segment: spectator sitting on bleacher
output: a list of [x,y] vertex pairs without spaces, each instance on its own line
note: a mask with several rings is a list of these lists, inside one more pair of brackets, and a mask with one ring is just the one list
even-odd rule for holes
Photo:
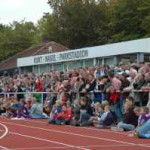
[[125,107],[125,112],[123,116],[123,121],[119,122],[117,126],[118,127],[113,127],[110,129],[117,131],[129,131],[134,130],[138,123],[138,115],[137,117],[134,111],[134,99],[132,97],[128,97],[126,98]]
[[134,110],[137,115],[139,116],[138,119],[138,125],[132,134],[129,134],[129,136],[134,137],[138,137],[139,136],[139,132],[143,137],[145,133],[142,131],[141,130],[141,126],[143,126],[149,119],[150,121],[150,115],[149,108],[145,106],[146,107],[136,108],[138,109],[134,108],[136,109]]
[[98,128],[110,128],[111,126],[114,122],[113,114],[112,113],[110,109],[110,106],[108,105],[107,104],[104,108],[104,112],[100,118],[97,120],[99,120],[99,124]]
[[86,97],[82,97],[80,100],[80,117],[79,122],[80,126],[89,126],[90,125],[89,122],[90,117],[93,115],[93,111],[89,103],[89,99]]
[[94,105],[94,111],[95,109],[94,114],[94,116],[91,116],[89,120],[89,122],[91,122],[96,128],[99,124],[99,117],[100,119],[104,112],[103,106],[98,102],[97,101]]
[[81,108],[79,101],[80,100],[74,100],[73,104],[72,105],[72,114],[73,116],[71,121],[70,124],[74,126],[79,126],[80,112],[80,106]]
[[42,119],[46,118],[44,114],[43,113],[43,107],[41,103],[37,101],[38,100],[34,97],[33,96],[32,103],[31,107],[29,111],[30,111],[30,114],[31,118],[36,119]]
[[[57,117],[58,119],[60,114],[61,114],[63,107],[63,102],[61,100],[57,100],[55,104],[54,104],[50,114],[49,123],[53,124],[57,124],[56,123]],[[60,121],[57,122],[59,124],[58,122]]]

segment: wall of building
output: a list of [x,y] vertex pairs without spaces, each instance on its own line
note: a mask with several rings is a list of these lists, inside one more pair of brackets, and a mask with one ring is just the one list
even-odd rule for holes
[[79,68],[84,67],[82,68],[96,66],[108,65],[113,66],[117,65],[122,62],[123,63],[129,64],[130,63],[135,63],[137,60],[137,55],[139,58],[138,54],[128,54],[126,55],[121,55],[108,57],[104,57],[100,58],[101,57],[91,59],[77,60],[65,62],[60,63],[46,64],[37,65],[24,67],[21,67],[21,69],[23,73],[28,72],[32,70],[33,72],[38,74],[40,73],[47,72],[51,70],[66,71],[72,70],[76,68]]
[[65,52],[54,53],[50,54],[40,55],[22,58],[17,59],[17,64],[18,68],[22,68],[22,70],[24,70],[29,67],[30,68],[32,68],[32,72],[39,73],[54,69],[57,70],[62,71],[66,71],[82,67],[90,67],[98,65],[116,65],[122,62],[128,63],[133,62],[137,62],[144,61],[144,59],[149,59],[150,57],[146,55],[150,55],[150,38],[145,38],[147,39],[142,39],[138,40],[130,41],[123,42],[111,44],[101,46],[91,47],[73,50]]

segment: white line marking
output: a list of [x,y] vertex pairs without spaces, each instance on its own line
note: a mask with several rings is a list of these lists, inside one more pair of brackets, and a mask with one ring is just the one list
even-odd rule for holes
[[28,128],[42,130],[52,132],[65,134],[70,135],[78,136],[86,138],[97,139],[105,141],[114,142],[122,144],[127,144],[137,146],[146,147],[150,147],[150,146],[146,146],[141,144],[132,143],[130,142],[120,141],[112,139],[104,138],[96,137],[88,135],[78,134],[69,132],[65,132],[57,130],[50,129],[46,129],[38,127],[23,125],[22,125],[14,123],[2,122],[4,123],[12,125],[20,126]]
[[97,131],[101,132],[99,131],[103,132],[114,133],[124,135],[129,135],[127,133],[114,131],[102,129],[93,128],[83,127],[82,128],[89,130]]
[[11,150],[5,147],[1,146],[0,146],[0,150]]
[[136,145],[131,145],[127,144],[129,145],[121,144],[114,144],[116,145],[112,144],[114,145],[94,145],[82,146],[79,147],[83,147],[93,148],[100,147],[131,147]]
[[[102,147],[130,147],[134,145],[126,145],[120,144],[116,144],[114,145],[93,145],[79,146],[77,147],[83,147],[84,148],[88,147],[89,148]],[[48,149],[53,149],[51,148],[56,149],[64,149],[67,147],[32,147],[28,148],[14,148],[10,150],[31,150],[29,149],[34,150],[32,149],[38,150],[39,148],[39,150],[43,149],[41,150]]]
[[[73,145],[63,143],[55,141],[51,141],[51,144],[52,143],[59,144],[69,147],[71,147],[83,150],[90,150],[86,148],[80,148],[79,146],[79,148]],[[1,123],[0,124],[0,125],[4,127],[5,128],[5,132],[0,138],[1,139],[5,137],[8,133],[8,129],[7,126]],[[31,137],[35,139],[41,140],[42,138],[38,138],[26,135],[21,134],[14,132],[9,132],[9,133],[13,134],[11,133],[16,134],[22,136],[28,137],[32,138]],[[1,146],[1,148],[4,148],[8,150],[7,148]],[[50,143],[50,140],[48,140],[49,141]],[[9,124],[9,123],[8,122],[8,124]],[[43,139],[43,140],[44,140],[45,139]],[[45,140],[46,142],[46,139]]]
[[89,149],[76,146],[75,145],[67,144],[60,142],[50,140],[42,138],[40,138],[28,135],[22,134],[15,132],[9,132],[9,134],[17,135],[20,136],[29,138],[37,140],[46,142],[51,143],[62,145],[67,147],[66,148],[70,147],[68,148],[74,148],[84,150],[89,150]]
[[1,123],[0,122],[0,126],[2,126],[3,127],[5,131],[1,137],[0,135],[0,140],[4,138],[8,133],[8,129],[7,126]]
[[[123,135],[127,135],[128,134],[123,132],[119,132],[115,131],[117,132],[114,131],[101,129],[94,128],[86,127],[82,127],[82,128],[90,130],[100,131],[105,132],[109,132],[110,134],[110,132]],[[28,120],[30,119],[26,120],[22,120],[25,121],[33,122],[38,123],[45,124],[47,123],[42,121],[36,120],[37,121],[33,120]],[[79,128],[80,127],[76,127],[74,126],[68,125],[67,127],[75,128]]]
[[14,148],[10,150],[35,150],[33,149],[38,150],[44,150],[49,149],[47,150],[52,149],[66,149],[68,147],[32,147],[28,148]]
[[[3,135],[1,137],[0,135],[0,140],[1,140],[8,134],[8,130],[7,126],[1,123],[0,124],[4,129],[5,131]],[[11,150],[5,147],[1,146],[0,146],[0,150]],[[2,129],[1,131],[3,131]]]

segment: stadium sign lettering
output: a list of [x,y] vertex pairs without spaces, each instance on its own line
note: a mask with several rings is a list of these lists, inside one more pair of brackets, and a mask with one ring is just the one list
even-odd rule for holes
[[74,60],[88,57],[88,50],[77,50],[79,51],[74,51],[62,53],[53,54],[49,55],[38,56],[34,57],[34,64],[42,64],[47,63],[58,62],[70,60]]
[[81,50],[79,51],[74,51],[66,53],[64,53],[60,54],[60,60],[69,60],[72,59],[70,60],[75,59],[88,57],[88,50]]
[[42,56],[38,57],[35,57],[34,60],[34,64],[37,64],[42,63]]
[[53,62],[51,61],[55,62],[56,60],[56,55],[54,54],[55,55],[51,55],[45,56],[45,63],[49,62]]

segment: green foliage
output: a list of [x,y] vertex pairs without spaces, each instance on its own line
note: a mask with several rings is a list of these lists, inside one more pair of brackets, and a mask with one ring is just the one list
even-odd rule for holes
[[34,39],[34,38],[36,34],[36,28],[32,22],[27,22],[23,21],[19,22],[14,21],[13,23],[7,26],[1,24],[0,27],[0,61],[4,60],[9,57],[13,55],[14,55],[22,50],[23,50],[31,46],[36,43]]
[[[147,24],[149,20],[150,15],[149,10],[150,12],[150,7],[144,6],[144,3],[147,1],[149,4],[150,2],[149,0],[120,0],[118,1],[118,5],[115,6],[111,23],[112,23],[112,29],[113,31],[112,36],[110,40],[112,42],[116,42],[128,40],[131,40],[139,38],[146,37],[148,34],[149,27],[150,23],[148,24]],[[147,7],[147,11],[146,9]]]
[[106,43],[108,37],[108,33],[107,26],[109,19],[108,20],[107,8],[107,4],[105,0],[101,0],[99,3],[94,0],[51,0],[53,1],[49,1],[49,3],[53,9],[54,10],[53,15],[54,19],[58,26],[57,27],[57,35],[54,36],[59,36],[56,38],[60,40],[57,42],[59,42],[71,48],[76,48],[80,47],[97,45]]

